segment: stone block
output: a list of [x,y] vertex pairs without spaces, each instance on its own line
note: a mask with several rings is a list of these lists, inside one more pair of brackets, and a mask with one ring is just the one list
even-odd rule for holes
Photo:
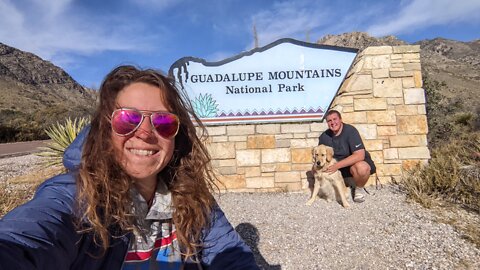
[[396,54],[414,53],[417,53],[417,55],[420,51],[420,45],[402,45],[400,46],[393,46],[393,53]]
[[280,133],[280,124],[259,124],[257,125],[256,126],[256,133],[259,134],[275,134]]
[[228,142],[228,136],[213,136],[211,137],[210,138],[211,142]]
[[390,56],[388,55],[376,55],[374,56],[365,56],[363,68],[363,70],[368,69],[372,70],[373,69],[377,69],[390,68],[391,63],[390,62]]
[[415,88],[415,82],[413,76],[411,77],[402,78],[402,82],[403,88]]
[[364,55],[388,55],[392,54],[393,50],[392,51],[392,46],[371,46],[364,49],[363,52]]
[[285,139],[283,140],[276,140],[275,146],[277,147],[275,148],[289,148],[290,146],[290,141],[289,139]]
[[383,140],[378,140],[379,139],[375,140],[364,140],[364,145],[367,151],[372,151],[383,150]]
[[342,119],[344,122],[353,124],[358,123],[362,124],[367,123],[367,115],[365,111],[355,111],[357,112],[343,113],[342,115]]
[[392,147],[409,147],[422,146],[426,146],[427,144],[427,140],[426,135],[396,135],[398,136],[393,136],[389,137],[390,145]]
[[275,187],[274,177],[249,177],[245,179],[246,181],[246,187],[249,188],[271,188]]
[[420,54],[418,53],[405,53],[402,55],[402,59],[405,60],[419,60],[420,58]]
[[390,71],[390,76],[391,78],[395,78],[412,77],[413,75],[413,71]]
[[426,146],[424,147],[415,147],[399,148],[398,150],[400,159],[431,159],[429,150]]
[[419,114],[418,107],[418,105],[396,105],[395,107],[395,111],[398,117],[399,116],[415,115]]
[[306,134],[304,133],[294,133],[296,134],[292,134],[294,135],[294,139],[302,139],[306,138]]
[[403,92],[402,79],[400,78],[389,78],[385,79],[373,79],[373,93],[374,97],[403,97]]
[[377,174],[380,176],[386,176],[401,175],[402,173],[402,165],[400,164],[376,164],[377,170]]
[[300,163],[296,164],[292,164],[291,169],[293,171],[298,171],[305,172],[311,170],[312,166],[312,160],[311,160],[307,163],[302,164]]
[[355,75],[353,76],[352,77],[352,81],[349,88],[349,91],[354,92],[360,90],[371,90],[372,88],[372,76],[370,75]]
[[234,166],[230,166],[228,167],[219,167],[217,168],[218,172],[222,175],[236,175],[237,173],[237,168]]
[[275,182],[277,183],[296,182],[300,182],[301,177],[299,172],[294,171],[292,172],[276,172],[275,175]]
[[389,77],[389,69],[387,68],[383,68],[385,69],[373,69],[372,72],[372,78],[377,79],[381,78],[385,78]]
[[310,130],[313,132],[322,132],[328,129],[328,127],[326,121],[322,122],[318,122],[312,123],[310,125]]
[[247,140],[247,136],[241,135],[237,135],[239,136],[229,136],[228,140],[230,141],[228,142],[246,142]]
[[396,116],[395,111],[387,110],[389,111],[367,111],[367,123],[374,123],[380,125],[396,125]]
[[278,163],[277,162],[275,171],[278,172],[282,172],[291,171],[292,169],[292,164],[290,163]]
[[421,88],[407,88],[409,89],[404,89],[404,96],[405,104],[425,104],[425,93],[423,89]]
[[244,188],[246,187],[246,183],[245,178],[243,175],[226,175],[222,176],[218,176],[218,180],[219,182],[218,187],[221,189],[239,189]]
[[393,160],[398,159],[398,149],[396,148],[388,148],[383,150],[383,156],[384,160]]
[[395,126],[378,126],[377,128],[377,132],[379,137],[388,136],[392,136],[397,134],[397,127]]
[[370,139],[377,139],[377,125],[375,124],[355,124],[354,126],[356,127],[362,137],[363,138],[367,140]]
[[247,148],[250,149],[262,149],[275,148],[275,144],[276,140],[274,135],[253,135],[247,137]]
[[206,144],[208,150],[213,160],[214,159],[224,159],[235,158],[235,144],[233,143],[228,142],[226,143],[212,143]]
[[292,163],[311,163],[312,159],[312,148],[308,147],[310,148],[295,148],[291,150],[292,159]]
[[404,104],[404,102],[403,97],[399,97],[395,98],[387,98],[387,104],[390,105],[400,105]]
[[310,125],[308,124],[281,124],[280,129],[281,133],[285,134],[286,133],[302,133],[309,132],[310,130]]
[[415,62],[413,63],[405,63],[404,66],[405,70],[409,70],[414,71],[421,70],[421,66],[420,62]]
[[414,75],[415,87],[417,88],[421,88],[423,85],[422,75],[421,71],[414,71]]
[[375,164],[379,164],[383,163],[384,160],[383,155],[383,151],[369,151],[370,154],[372,159],[375,163]]
[[245,177],[257,177],[261,175],[261,172],[260,167],[256,166],[252,166],[254,167],[244,167],[244,173]]
[[215,167],[222,167],[237,166],[237,162],[236,159],[218,159],[213,161],[215,161]]
[[337,104],[353,104],[353,96],[349,95],[351,96],[347,96],[341,95],[343,96],[337,96],[335,99]]
[[226,135],[226,126],[208,126],[206,128],[208,132],[209,136],[213,136]]
[[251,135],[255,134],[255,125],[234,125],[230,126],[227,126],[227,134],[230,136],[247,135]]
[[[318,141],[318,138],[309,138],[307,139],[293,139],[290,141],[291,147],[292,148],[305,148],[317,145]],[[320,134],[319,135],[320,137]]]
[[278,149],[262,149],[261,152],[261,159],[262,163],[271,163],[286,162],[290,162],[291,158],[291,156],[290,149],[286,148],[282,148]]
[[235,142],[235,146],[236,150],[243,150],[247,149],[247,143],[243,141],[239,142]]
[[397,128],[398,134],[427,134],[428,130],[428,127],[426,115],[414,115],[410,116],[397,116]]
[[354,110],[357,111],[381,110],[386,110],[387,108],[387,103],[385,98],[365,98],[360,99],[360,98],[354,100]]
[[237,166],[256,166],[260,165],[261,155],[261,150],[238,150],[236,154],[237,158],[236,157],[237,162]]

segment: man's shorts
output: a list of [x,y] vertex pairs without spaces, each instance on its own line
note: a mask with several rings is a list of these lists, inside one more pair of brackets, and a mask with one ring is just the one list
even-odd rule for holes
[[[344,179],[347,177],[352,177],[352,174],[350,172],[350,166],[349,166],[340,169],[342,175]],[[363,160],[369,164],[370,168],[370,175],[376,173],[376,167],[374,163],[371,159],[365,159],[367,160]]]

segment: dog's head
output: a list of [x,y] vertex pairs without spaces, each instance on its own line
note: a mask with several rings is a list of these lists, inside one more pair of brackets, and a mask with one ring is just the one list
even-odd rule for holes
[[313,148],[312,150],[313,168],[317,170],[320,170],[325,167],[326,164],[330,163],[333,159],[334,152],[332,147],[330,147],[322,144]]

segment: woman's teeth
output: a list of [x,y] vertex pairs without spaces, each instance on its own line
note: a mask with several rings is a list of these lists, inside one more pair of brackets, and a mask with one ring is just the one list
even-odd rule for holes
[[136,155],[145,156],[150,156],[154,154],[155,152],[154,150],[150,150],[134,149],[130,149],[130,152]]

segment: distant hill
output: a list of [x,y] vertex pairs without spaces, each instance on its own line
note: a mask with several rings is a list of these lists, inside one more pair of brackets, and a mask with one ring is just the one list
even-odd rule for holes
[[[450,99],[452,103],[459,103],[463,104],[463,109],[467,111],[476,112],[480,107],[480,93],[479,89],[480,81],[480,40],[469,42],[465,42],[450,40],[442,38],[437,38],[430,40],[424,40],[413,43],[421,46],[421,63],[424,77],[440,82],[445,82],[446,86],[443,90],[441,94]],[[352,32],[339,35],[327,35],[318,40],[317,43],[322,44],[348,47],[357,48],[362,50],[369,46],[379,46],[386,45],[390,46],[405,45],[410,44],[393,36],[388,36],[380,38],[371,37],[367,33],[359,32]]]
[[80,85],[69,75],[65,71],[49,62],[42,59],[31,53],[25,52],[0,43],[0,142],[41,139],[45,138],[44,129],[57,121],[61,122],[68,116],[72,117],[89,115],[93,110],[96,98],[95,92]]

